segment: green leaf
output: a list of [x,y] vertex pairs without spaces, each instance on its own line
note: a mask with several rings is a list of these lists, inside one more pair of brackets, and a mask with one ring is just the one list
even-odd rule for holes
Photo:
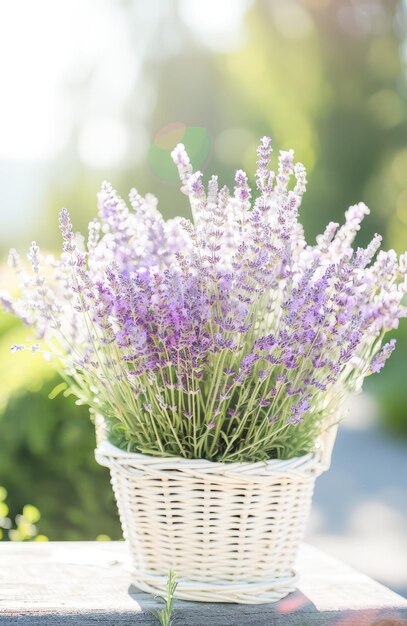
[[48,395],[48,398],[52,400],[58,396],[61,393],[66,390],[68,386],[66,382],[62,382],[55,387],[54,388]]
[[9,512],[9,508],[5,502],[0,502],[0,518],[2,518],[7,517],[7,516]]
[[24,518],[29,522],[33,524],[34,524],[39,521],[39,520],[41,516],[40,512],[35,506],[28,504],[23,507],[23,509],[22,513]]

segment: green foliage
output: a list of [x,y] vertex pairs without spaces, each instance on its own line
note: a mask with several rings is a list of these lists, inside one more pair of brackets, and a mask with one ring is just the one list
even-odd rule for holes
[[[26,502],[35,502],[42,514],[41,532],[52,540],[93,540],[100,534],[116,539],[121,538],[121,532],[107,470],[98,465],[94,458],[95,436],[87,408],[76,406],[72,398],[66,398],[62,392],[61,381],[55,374],[51,365],[40,356],[28,352],[10,355],[9,346],[15,341],[25,341],[28,331],[5,315],[0,315],[0,376],[2,380],[0,396],[0,477],[8,489],[9,518],[15,518]],[[26,524],[35,524],[35,512],[29,507],[25,507],[21,519],[21,532],[25,532]]]
[[21,328],[21,323],[9,316],[0,312],[0,378],[1,382],[0,389],[0,421],[1,415],[5,410],[8,402],[14,393],[20,393],[25,390],[34,392],[40,389],[44,380],[50,379],[55,374],[51,364],[46,362],[40,355],[33,355],[28,351],[15,359],[10,353],[10,346],[14,343],[24,341],[29,333],[29,331]]
[[21,541],[49,541],[46,536],[38,533],[37,524],[42,516],[39,511],[35,506],[28,504],[24,506],[21,514],[16,515],[15,520],[15,527],[13,528],[12,520],[9,516],[9,509],[8,505],[5,501],[7,496],[7,490],[0,486],[0,540]]
[[51,401],[48,397],[58,381],[54,378],[45,381],[38,391],[21,390],[12,395],[0,420],[2,435],[0,442],[0,475],[9,488],[10,496],[10,508],[14,513],[26,500],[35,500],[43,514],[42,530],[52,540],[94,540],[98,534],[106,533],[113,538],[121,538],[121,533],[107,470],[97,465],[93,453],[95,445],[94,430],[87,409],[75,406],[72,400],[61,395]]
[[384,376],[376,376],[372,377],[366,381],[365,390],[375,396],[378,403],[379,413],[383,429],[391,435],[400,438],[407,439],[407,399],[406,368],[407,324],[401,324],[400,328],[396,331],[392,333],[397,340],[397,349],[387,363],[383,371]]
[[172,626],[174,623],[172,619],[174,596],[177,585],[178,584],[176,580],[174,572],[170,570],[168,575],[167,584],[167,593],[164,599],[165,605],[160,611],[156,610],[150,612],[158,619],[161,626]]

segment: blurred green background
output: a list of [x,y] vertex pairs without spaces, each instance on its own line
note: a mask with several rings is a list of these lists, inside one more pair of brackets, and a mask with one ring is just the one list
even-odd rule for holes
[[[59,250],[58,211],[63,205],[69,208],[76,228],[84,230],[96,211],[96,194],[102,180],[107,179],[125,196],[133,185],[142,193],[151,192],[158,196],[165,217],[188,213],[186,198],[179,192],[176,173],[170,158],[171,148],[180,140],[186,144],[195,167],[202,169],[206,178],[216,171],[223,183],[232,184],[234,169],[244,167],[252,179],[255,167],[255,150],[260,136],[272,135],[275,150],[293,148],[308,169],[309,187],[300,213],[311,242],[330,219],[340,221],[348,205],[364,200],[371,209],[357,243],[365,245],[376,231],[384,234],[384,247],[401,252],[407,248],[407,36],[407,6],[403,0],[69,0],[33,2],[17,0],[0,5],[0,76],[3,84],[0,105],[0,286],[12,288],[13,279],[5,265],[8,247],[14,246],[23,252],[34,238],[43,249]],[[29,354],[10,355],[9,344],[25,340],[28,332],[4,313],[0,317],[0,484],[6,486],[11,518],[29,501],[41,510],[40,532],[52,539],[93,539],[102,532],[116,539],[121,536],[106,471],[93,460],[94,433],[85,408],[75,406],[71,398],[47,398],[59,381],[44,361]],[[383,431],[398,437],[407,437],[406,390],[407,326],[396,332],[398,349],[380,376],[367,381],[366,388],[377,400]]]

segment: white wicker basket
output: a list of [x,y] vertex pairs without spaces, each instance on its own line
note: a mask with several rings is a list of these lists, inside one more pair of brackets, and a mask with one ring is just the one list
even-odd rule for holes
[[185,600],[232,602],[248,604],[276,601],[294,590],[296,586],[295,562],[309,512],[316,477],[328,468],[335,431],[332,427],[319,452],[288,460],[253,463],[217,463],[201,460],[155,457],[122,451],[103,439],[98,444],[95,457],[100,464],[109,467],[124,535],[129,545],[134,569],[133,583],[142,590],[161,594],[165,592],[168,570],[173,569],[179,582],[175,596]]

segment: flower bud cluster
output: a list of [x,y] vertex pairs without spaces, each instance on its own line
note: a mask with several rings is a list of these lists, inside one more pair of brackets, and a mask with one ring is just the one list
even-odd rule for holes
[[[130,193],[130,209],[107,182],[98,194],[99,216],[90,222],[87,242],[76,235],[66,208],[59,213],[63,247],[61,258],[44,257],[34,242],[29,250],[30,272],[25,271],[14,249],[10,254],[10,264],[15,270],[22,291],[16,299],[1,292],[3,306],[37,329],[78,398],[105,416],[120,444],[146,453],[232,461],[294,456],[311,450],[328,414],[337,411],[346,392],[359,390],[364,377],[380,370],[394,348],[394,339],[381,348],[385,333],[395,328],[407,311],[401,302],[407,287],[407,253],[398,259],[394,251],[378,252],[382,240],[377,234],[366,248],[352,249],[352,242],[369,210],[362,202],[347,209],[343,226],[331,222],[313,246],[306,243],[297,213],[307,184],[305,166],[295,162],[293,150],[279,152],[277,172],[270,169],[271,139],[263,137],[258,148],[257,191],[252,193],[246,172],[237,170],[234,191],[218,186],[218,178],[212,175],[206,190],[200,172],[194,172],[184,146],[178,145],[172,154],[181,178],[182,190],[190,200],[194,221],[177,218],[165,222],[152,195],[142,197],[134,188]],[[13,353],[25,348],[21,344],[13,344]]]

